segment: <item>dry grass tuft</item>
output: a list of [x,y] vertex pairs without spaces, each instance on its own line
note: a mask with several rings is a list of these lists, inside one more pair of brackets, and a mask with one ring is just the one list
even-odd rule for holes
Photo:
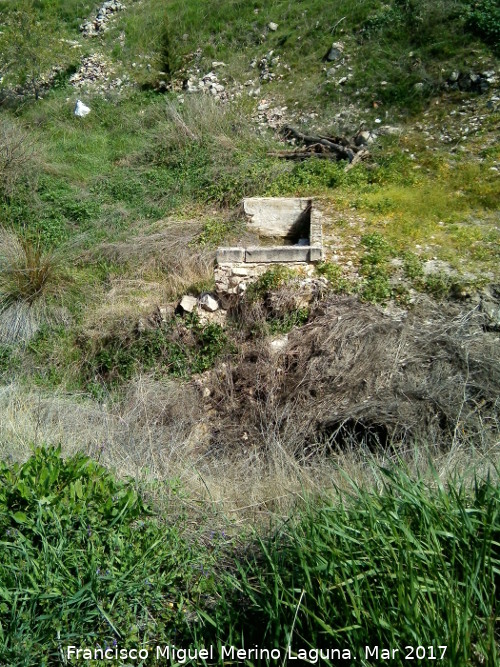
[[239,115],[231,108],[206,95],[193,95],[187,97],[182,107],[171,102],[166,105],[166,121],[160,125],[157,134],[158,158],[180,151],[193,144],[210,146],[219,155],[227,154],[233,151],[239,143],[251,138],[255,141],[255,132],[252,126],[243,115]]
[[34,142],[31,136],[22,130],[12,121],[6,118],[0,118],[0,193],[7,197],[11,197],[20,181],[31,175],[35,168],[36,162],[36,151]]
[[63,251],[45,251],[39,245],[8,230],[0,228],[0,341],[8,343],[17,342],[26,342],[35,335],[41,324],[62,314],[56,303],[63,293],[69,282],[68,274],[63,265]]
[[181,222],[169,222],[161,232],[134,237],[125,241],[106,244],[100,247],[98,253],[116,264],[125,264],[140,270],[142,274],[159,274],[167,278],[163,280],[162,291],[163,297],[168,300],[177,297],[192,285],[210,283],[213,279],[214,250],[197,244],[196,242],[202,230],[202,225],[194,221],[185,221]]

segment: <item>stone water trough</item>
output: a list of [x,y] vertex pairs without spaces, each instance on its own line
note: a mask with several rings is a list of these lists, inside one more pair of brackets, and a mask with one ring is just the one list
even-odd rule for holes
[[310,272],[313,264],[323,259],[321,214],[315,209],[313,200],[308,198],[254,198],[243,199],[243,208],[248,220],[247,224],[248,230],[256,233],[260,240],[260,245],[247,247],[222,247],[217,250],[215,275],[216,291],[234,293],[245,291],[246,285],[273,266],[279,264],[297,268],[304,267],[306,274]]

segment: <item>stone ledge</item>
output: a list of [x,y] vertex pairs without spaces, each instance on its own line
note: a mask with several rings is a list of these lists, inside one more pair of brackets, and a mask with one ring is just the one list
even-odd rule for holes
[[320,261],[322,253],[321,248],[306,246],[277,246],[275,247],[257,247],[247,248],[245,252],[245,262],[250,264],[255,263],[303,262]]
[[245,252],[244,248],[240,247],[223,247],[218,249],[216,255],[216,259],[218,264],[231,263],[241,262],[245,262]]

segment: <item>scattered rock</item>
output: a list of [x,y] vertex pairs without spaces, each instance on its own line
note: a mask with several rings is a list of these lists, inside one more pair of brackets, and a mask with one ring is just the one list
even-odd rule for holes
[[259,77],[262,82],[268,82],[277,79],[282,79],[282,76],[278,76],[274,70],[281,67],[281,60],[279,55],[274,55],[274,51],[272,50],[258,60],[254,60],[250,63],[250,67],[254,68],[258,67],[260,72]]
[[120,77],[114,77],[115,73],[112,66],[106,58],[99,53],[95,53],[82,59],[79,69],[70,77],[69,81],[73,87],[78,89],[89,88],[93,88],[98,92],[103,94],[114,90],[118,90],[131,84],[128,75],[124,74]]
[[276,130],[280,129],[286,122],[286,112],[288,108],[287,106],[273,106],[271,100],[265,99],[260,99],[257,109],[257,112],[253,114],[253,118],[262,129],[267,127]]
[[487,91],[491,85],[497,84],[498,80],[495,71],[488,70],[481,73],[471,71],[466,73],[462,72],[453,71],[448,78],[445,84],[445,88],[467,92],[472,92],[483,93]]
[[209,293],[205,293],[200,296],[199,301],[199,305],[205,310],[209,312],[216,312],[219,308],[219,304],[216,298],[215,298]]
[[273,22],[270,22],[268,25],[269,30],[274,32],[278,30],[279,25]]
[[216,73],[212,71],[200,77],[198,73],[191,71],[183,83],[183,89],[189,93],[203,92],[210,94],[220,101],[225,101],[229,98],[224,85],[221,83]]
[[188,295],[184,295],[178,305],[178,309],[182,312],[189,313],[193,312],[197,306],[198,300],[196,297]]
[[80,26],[81,33],[86,37],[94,37],[106,31],[109,27],[109,22],[113,14],[124,9],[125,8],[123,4],[117,0],[106,0],[98,10],[95,18],[87,20]]
[[344,49],[344,45],[339,42],[334,42],[324,57],[322,61],[331,62],[341,59],[343,57]]

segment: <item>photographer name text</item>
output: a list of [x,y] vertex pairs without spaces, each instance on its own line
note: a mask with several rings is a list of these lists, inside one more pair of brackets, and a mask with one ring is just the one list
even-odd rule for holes
[[[251,648],[240,648],[233,646],[212,646],[197,648],[192,647],[184,648],[168,645],[157,646],[148,648],[129,648],[109,647],[83,648],[71,645],[66,647],[66,657],[68,661],[89,660],[101,661],[122,660],[145,660],[150,659],[176,661],[179,665],[194,661],[237,660],[253,660],[281,661],[285,658],[290,661],[299,660],[315,664],[322,660],[351,661],[358,659],[349,648],[326,648],[288,649],[255,647]],[[371,660],[371,664],[381,661],[421,660],[438,661],[444,659],[447,647],[442,645],[416,646],[407,646],[395,648],[365,645],[359,655],[366,660]]]

